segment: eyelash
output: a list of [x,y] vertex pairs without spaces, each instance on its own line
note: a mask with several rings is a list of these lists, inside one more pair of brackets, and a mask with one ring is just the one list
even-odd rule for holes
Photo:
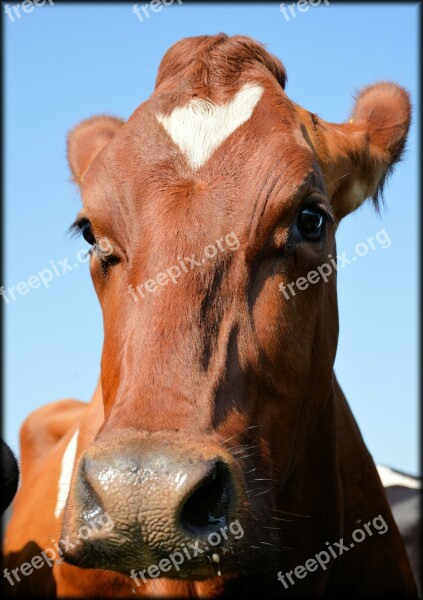
[[322,227],[323,231],[327,224],[336,224],[336,220],[332,212],[329,212],[326,206],[321,204],[323,203],[318,200],[306,202],[301,206],[297,214],[295,222],[297,225],[299,216],[305,211],[313,211],[320,214],[323,220]]
[[[98,258],[103,276],[107,276],[108,269],[119,261],[116,257],[111,254],[106,254],[99,245],[92,229],[90,221],[83,217],[78,219],[70,226],[69,231],[72,235],[83,236],[84,227],[89,226],[91,229],[94,240],[86,255],[92,256],[94,255]],[[85,239],[89,245],[91,242]]]

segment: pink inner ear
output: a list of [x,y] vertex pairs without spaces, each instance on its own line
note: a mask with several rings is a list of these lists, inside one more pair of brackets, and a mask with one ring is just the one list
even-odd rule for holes
[[395,83],[381,82],[363,89],[359,94],[350,119],[346,124],[334,124],[323,121],[300,107],[296,108],[306,130],[312,147],[318,158],[325,180],[327,191],[332,203],[338,221],[357,208],[368,198],[372,198],[377,210],[386,178],[400,158],[405,145],[410,123],[411,104],[408,93]]

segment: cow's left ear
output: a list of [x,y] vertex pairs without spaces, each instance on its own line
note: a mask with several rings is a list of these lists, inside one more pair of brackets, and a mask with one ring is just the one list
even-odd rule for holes
[[67,153],[69,165],[75,182],[81,186],[86,172],[97,155],[114,136],[124,123],[124,121],[116,117],[104,115],[89,118],[81,122],[71,130],[68,136],[67,145]]
[[368,198],[372,198],[376,206],[386,178],[400,157],[405,145],[411,119],[411,105],[409,95],[404,89],[394,83],[383,82],[364,88],[358,95],[350,120],[343,124],[334,124],[325,122],[302,109],[300,116],[307,131],[307,135],[321,166],[328,194],[331,200],[337,220],[358,208]]

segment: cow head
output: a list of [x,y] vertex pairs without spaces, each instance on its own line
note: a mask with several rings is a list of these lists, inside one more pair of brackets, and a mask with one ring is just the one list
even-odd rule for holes
[[[77,565],[115,570],[127,574],[196,544],[202,551],[165,576],[196,579],[211,577],[219,567],[215,554],[222,555],[222,574],[269,568],[284,545],[282,504],[287,484],[331,396],[338,331],[335,260],[335,232],[339,221],[371,197],[376,202],[386,176],[400,156],[409,127],[410,105],[407,93],[395,84],[382,82],[364,89],[358,96],[350,120],[343,124],[330,124],[293,103],[284,92],[286,74],[281,63],[250,38],[219,36],[186,39],[170,49],[161,63],[154,93],[126,122],[105,115],[79,123],[69,136],[68,153],[72,175],[81,188],[83,207],[74,226],[92,246],[90,270],[103,313],[104,333],[101,374],[105,424],[76,464],[65,516],[65,533],[75,534],[95,513],[108,512],[115,528],[67,553],[67,559]],[[332,274],[290,294],[289,284],[318,270],[323,263],[332,264]],[[211,532],[218,532],[222,542],[215,551],[209,541]],[[331,460],[323,447],[313,453]]]

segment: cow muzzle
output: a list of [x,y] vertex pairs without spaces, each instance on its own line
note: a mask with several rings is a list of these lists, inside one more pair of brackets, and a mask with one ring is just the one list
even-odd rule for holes
[[[219,562],[217,558],[221,551],[231,553],[239,540],[231,536],[232,523],[242,524],[245,507],[245,486],[242,472],[232,457],[216,443],[195,438],[187,434],[161,432],[151,433],[128,430],[97,442],[83,454],[76,468],[65,513],[63,534],[75,541],[64,557],[66,561],[79,567],[108,569],[130,574],[134,568],[137,572],[165,559],[172,564],[166,577],[185,577],[206,578],[214,575]],[[225,560],[226,567],[231,561]]]

